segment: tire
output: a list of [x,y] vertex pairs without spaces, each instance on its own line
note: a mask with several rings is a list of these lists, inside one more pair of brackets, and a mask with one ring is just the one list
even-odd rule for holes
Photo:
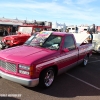
[[82,65],[83,66],[85,67],[88,63],[89,59],[90,58],[86,55],[83,60]]
[[40,74],[39,81],[39,86],[43,88],[47,88],[51,86],[53,84],[55,76],[55,73],[53,68],[49,68],[45,70]]
[[9,48],[8,44],[7,46],[6,44],[5,49]]
[[5,49],[5,44],[1,42],[0,44],[0,48],[1,50]]
[[2,46],[1,50],[5,49],[5,46]]

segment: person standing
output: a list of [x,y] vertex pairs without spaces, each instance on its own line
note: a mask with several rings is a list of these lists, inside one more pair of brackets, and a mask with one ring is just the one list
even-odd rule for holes
[[93,29],[92,33],[95,34],[95,24],[93,24]]
[[77,24],[75,28],[76,32],[77,33],[78,33],[78,29]]
[[11,30],[10,25],[7,30],[9,36],[11,34]]
[[5,27],[4,30],[3,36],[7,36],[8,34],[8,33]]
[[87,34],[90,34],[88,38],[87,39],[88,43],[92,43],[93,39],[93,34],[89,31],[87,31]]
[[64,32],[68,33],[69,31],[69,29],[65,29],[67,30]]

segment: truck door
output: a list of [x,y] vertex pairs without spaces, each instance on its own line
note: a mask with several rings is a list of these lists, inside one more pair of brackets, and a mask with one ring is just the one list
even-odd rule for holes
[[68,68],[73,67],[73,65],[77,64],[78,58],[78,48],[77,50],[76,45],[74,39],[72,35],[66,35],[65,39],[64,40],[63,50],[66,49],[68,49],[68,52],[64,51],[61,52],[61,54],[62,62],[60,64],[62,65],[59,67],[63,68],[63,66],[65,70],[65,68],[68,69],[66,68],[70,69]]

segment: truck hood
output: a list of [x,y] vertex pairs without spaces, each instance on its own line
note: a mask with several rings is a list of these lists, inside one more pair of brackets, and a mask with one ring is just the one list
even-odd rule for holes
[[39,59],[44,59],[42,58],[46,57],[50,56],[49,57],[53,55],[54,57],[55,52],[58,52],[54,50],[51,50],[43,48],[34,47],[28,46],[22,45],[24,46],[19,46],[10,48],[3,50],[0,51],[0,58],[3,59],[8,60],[14,62],[26,64],[30,64],[35,61],[39,60],[42,61]]
[[88,34],[84,32],[85,33],[71,33],[74,35],[76,42],[77,47],[78,47],[88,38],[90,34]]

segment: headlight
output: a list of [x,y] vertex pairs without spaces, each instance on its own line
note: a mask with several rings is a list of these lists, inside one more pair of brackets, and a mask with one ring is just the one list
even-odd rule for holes
[[20,70],[19,71],[20,74],[24,74],[29,75],[30,73],[26,71]]
[[4,37],[3,41],[5,42],[6,41]]
[[20,65],[19,63],[18,70],[20,71],[17,71],[21,74],[23,74],[33,76],[34,72],[33,74],[34,69],[33,66]]
[[13,43],[13,40],[11,40],[11,43]]
[[30,67],[28,66],[23,65],[19,65],[19,69],[25,70],[28,71],[30,70]]

